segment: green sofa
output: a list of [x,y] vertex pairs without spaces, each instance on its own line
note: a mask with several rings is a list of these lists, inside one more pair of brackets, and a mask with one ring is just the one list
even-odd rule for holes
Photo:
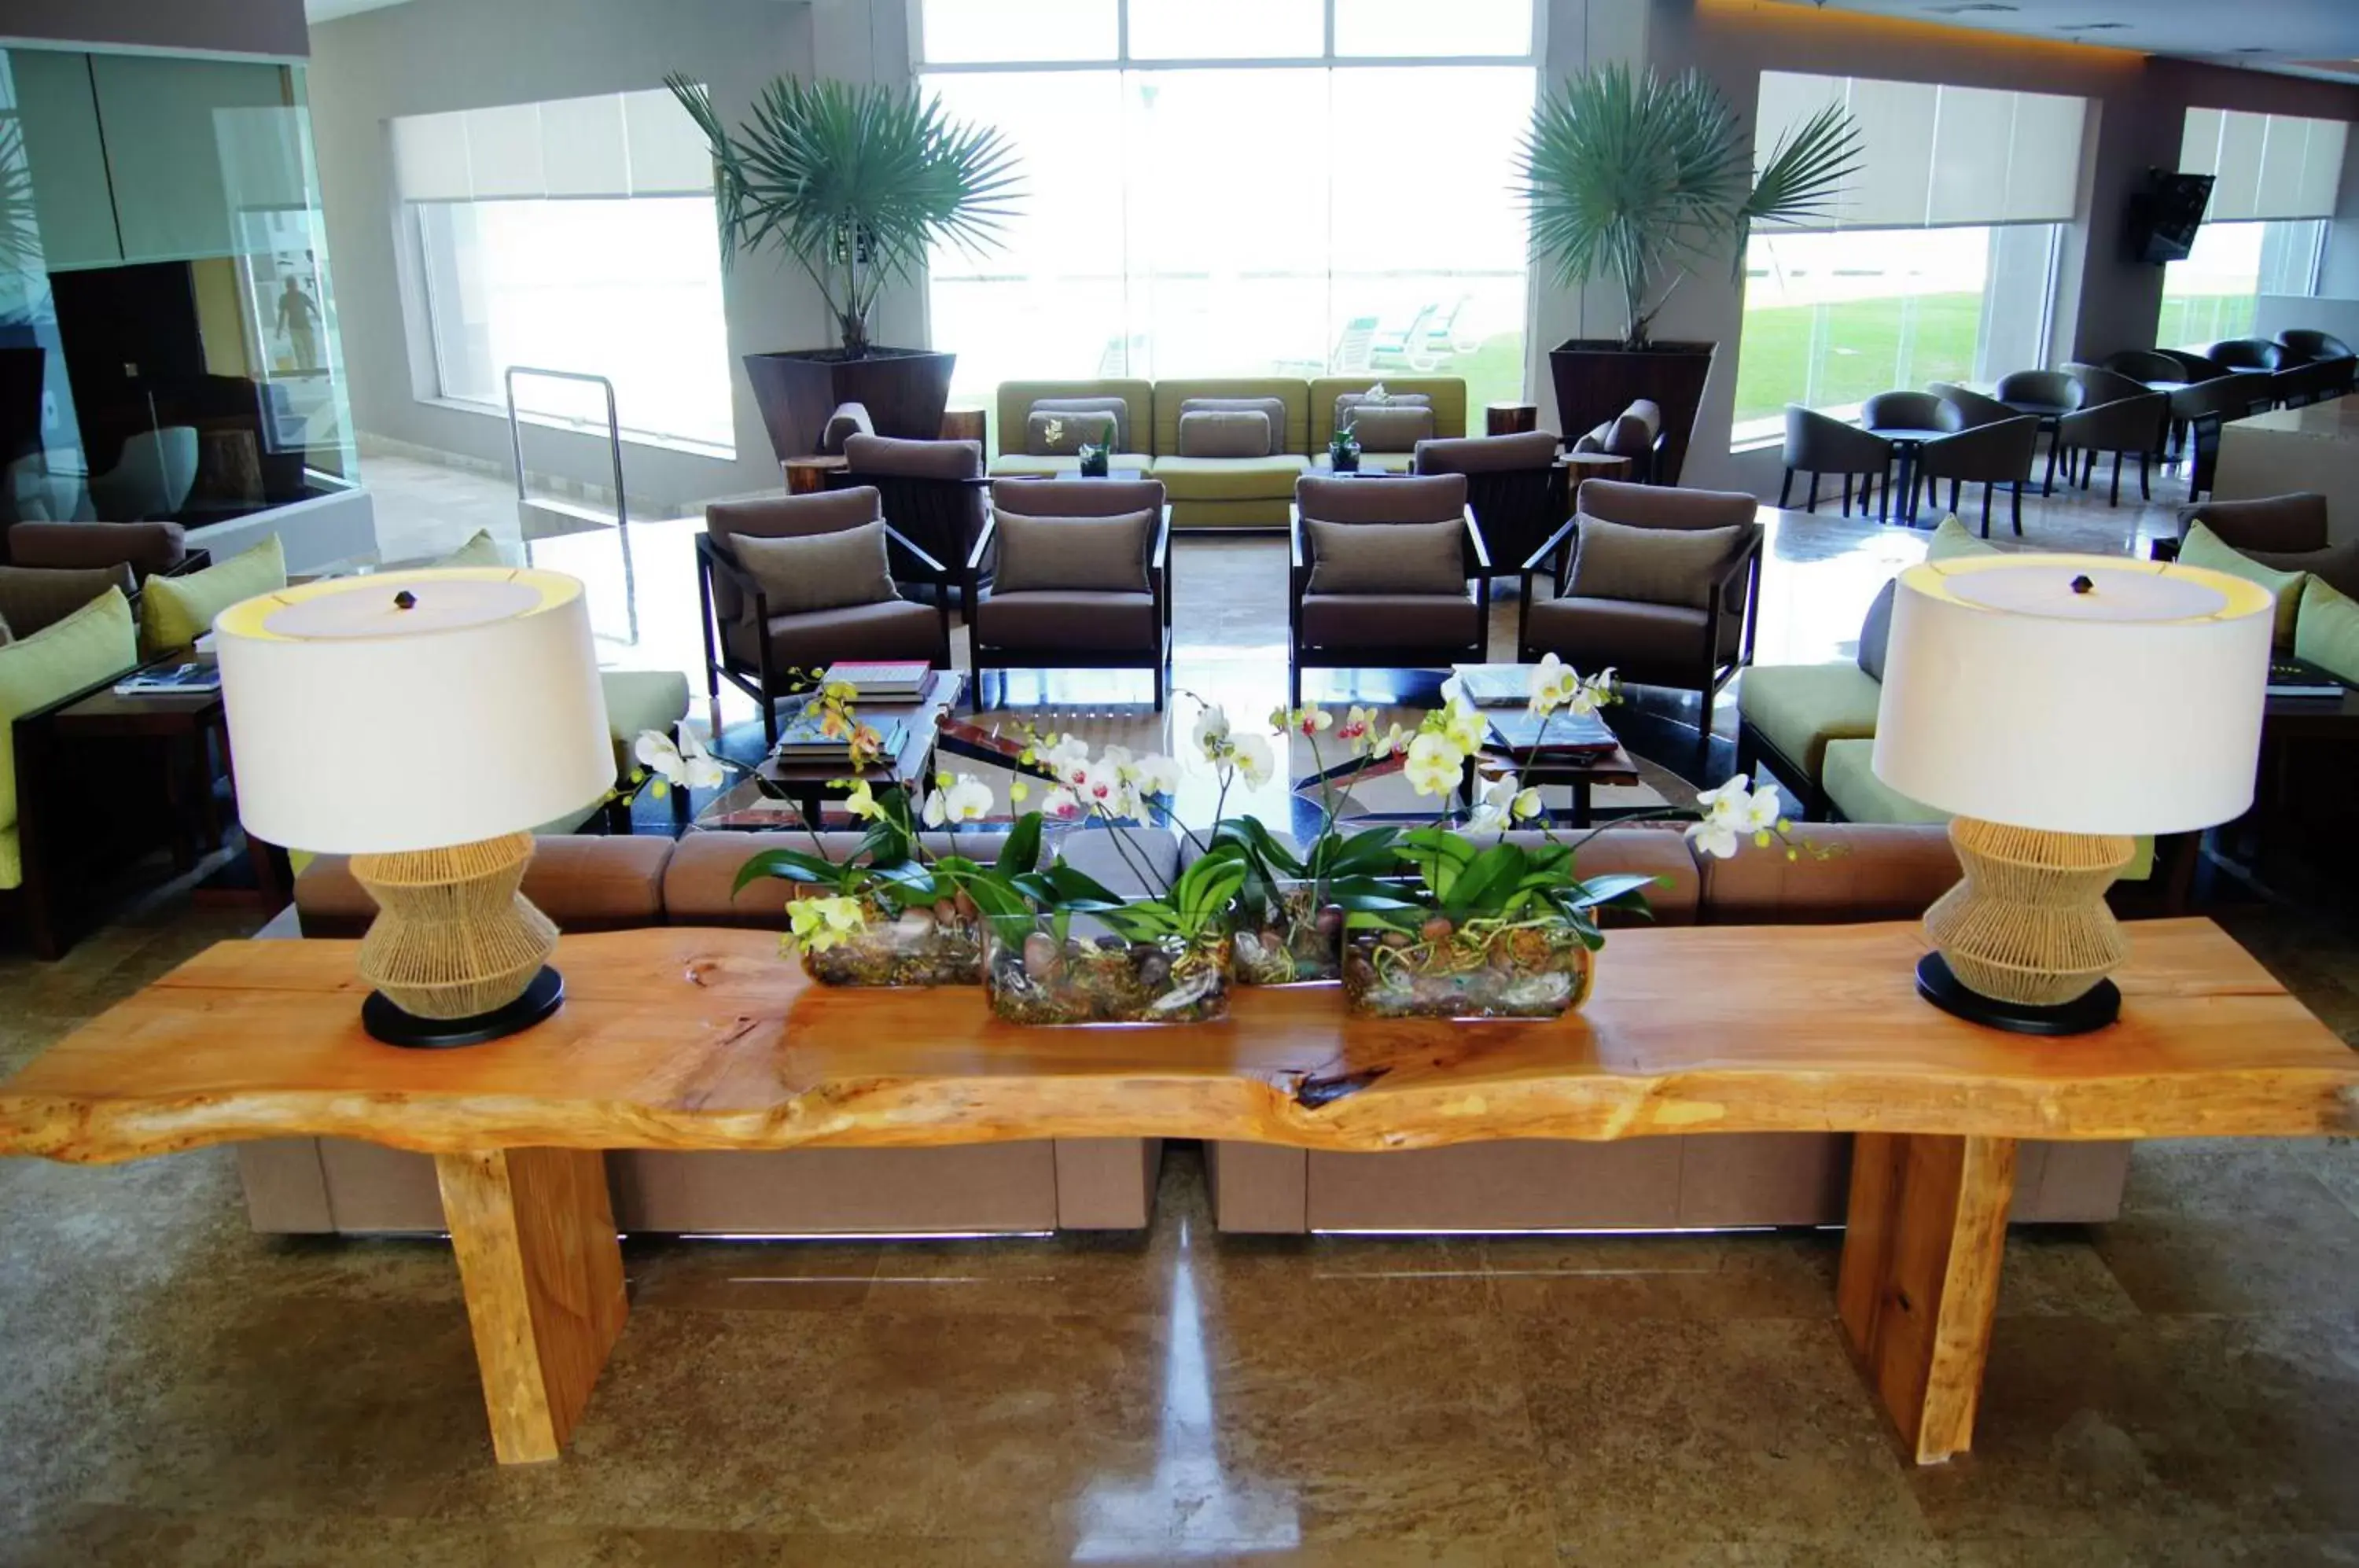
[[[1119,398],[1121,432],[1109,467],[1135,471],[1164,484],[1174,528],[1277,528],[1286,525],[1297,478],[1329,467],[1325,450],[1334,429],[1336,398],[1382,384],[1393,394],[1422,395],[1433,409],[1435,439],[1463,437],[1466,430],[1467,394],[1461,377],[1256,377],[1006,382],[997,387],[995,433],[1000,450],[988,467],[994,477],[1049,476],[1074,473],[1078,459],[1025,451],[1029,415],[1039,399]],[[1276,453],[1254,458],[1180,457],[1178,434],[1181,405],[1190,398],[1271,398],[1284,406],[1284,426]],[[1413,464],[1413,451],[1363,453],[1363,467],[1405,472]]]

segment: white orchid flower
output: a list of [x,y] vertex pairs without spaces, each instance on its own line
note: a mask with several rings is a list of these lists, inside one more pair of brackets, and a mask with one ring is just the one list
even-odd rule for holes
[[821,952],[842,942],[865,926],[865,914],[857,899],[848,897],[795,898],[787,905],[790,938],[803,952]]
[[1332,713],[1313,703],[1290,710],[1281,707],[1273,711],[1269,718],[1273,731],[1299,733],[1307,736],[1313,736],[1331,728],[1334,723]]
[[1473,705],[1467,692],[1462,676],[1453,673],[1441,683],[1438,692],[1444,709],[1453,708],[1462,704]]
[[1570,702],[1582,688],[1579,673],[1550,651],[1534,668],[1527,685],[1530,712],[1537,716],[1544,716]]
[[950,823],[978,822],[988,815],[994,803],[991,789],[973,775],[961,773],[951,785],[928,795],[923,809],[923,819],[927,825],[936,827]]
[[1088,766],[1082,780],[1074,787],[1074,792],[1085,808],[1111,817],[1134,815],[1131,789],[1117,769],[1100,761]]
[[1049,789],[1044,797],[1040,810],[1044,819],[1062,822],[1079,822],[1088,813],[1079,797],[1071,789],[1060,784]]
[[1134,766],[1134,785],[1139,795],[1169,797],[1176,793],[1179,784],[1179,768],[1173,757],[1158,753],[1150,753],[1137,758]]
[[1226,759],[1231,728],[1225,711],[1219,704],[1206,704],[1199,714],[1192,732],[1192,741],[1199,753],[1208,761],[1217,763]]
[[1404,750],[1409,743],[1411,735],[1396,720],[1382,735],[1372,735],[1366,743],[1365,753],[1371,761],[1382,760]]
[[1409,744],[1404,770],[1416,793],[1422,796],[1440,796],[1456,789],[1462,781],[1466,752],[1444,734],[1430,733],[1418,735]]
[[1229,743],[1231,757],[1239,774],[1249,786],[1259,786],[1275,773],[1275,756],[1268,740],[1259,735],[1248,733],[1232,737]]
[[1351,705],[1345,717],[1336,730],[1337,738],[1345,742],[1356,752],[1364,751],[1367,741],[1373,733],[1376,715],[1375,711],[1358,705]]
[[1489,723],[1480,710],[1462,700],[1453,702],[1442,713],[1440,731],[1462,753],[1472,754],[1479,749],[1489,735]]
[[678,744],[661,731],[643,730],[635,742],[634,754],[637,760],[673,787],[709,789],[720,787],[726,777],[722,764],[712,756],[701,737],[691,729],[682,729]]
[[1698,850],[1713,858],[1729,859],[1738,853],[1740,841],[1736,826],[1715,818],[1709,818],[1690,825],[1686,831],[1686,836]]
[[874,797],[871,783],[864,779],[854,782],[843,804],[851,815],[858,819],[880,819],[885,815],[884,808]]
[[1602,706],[1614,699],[1615,670],[1614,667],[1609,667],[1596,676],[1580,680],[1565,703],[1565,711],[1575,717],[1584,718],[1593,715]]

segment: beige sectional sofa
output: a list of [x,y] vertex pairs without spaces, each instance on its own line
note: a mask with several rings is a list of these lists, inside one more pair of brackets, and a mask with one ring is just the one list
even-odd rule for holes
[[[1329,467],[1327,447],[1335,429],[1338,398],[1367,392],[1381,382],[1388,393],[1423,399],[1433,411],[1432,439],[1460,438],[1466,434],[1467,394],[1462,378],[1342,376],[1310,379],[1260,377],[1006,382],[997,387],[996,452],[989,467],[994,477],[1061,475],[1076,472],[1077,457],[1027,451],[1031,414],[1042,401],[1119,400],[1118,439],[1109,464],[1114,470],[1133,470],[1164,483],[1176,528],[1283,527],[1298,477]],[[1269,399],[1282,413],[1283,430],[1273,431],[1273,450],[1260,456],[1201,457],[1181,455],[1181,405],[1194,399]],[[1413,443],[1363,454],[1364,468],[1407,471],[1414,460]]]

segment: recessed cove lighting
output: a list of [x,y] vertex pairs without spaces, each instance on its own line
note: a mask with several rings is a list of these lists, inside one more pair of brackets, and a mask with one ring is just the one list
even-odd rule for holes
[[1966,0],[1966,3],[1933,5],[1927,8],[1929,15],[1950,16],[1961,16],[1972,14],[2016,13],[2021,8],[2017,5],[1997,3],[1997,0]]
[[2127,24],[2120,21],[2101,21],[2090,23],[2060,25],[2055,29],[2060,32],[2074,34],[2110,30],[2119,30],[2126,27]]

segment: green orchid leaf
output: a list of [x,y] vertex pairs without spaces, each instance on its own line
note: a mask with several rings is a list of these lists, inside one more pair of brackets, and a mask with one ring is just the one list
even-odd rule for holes
[[1016,821],[1005,842],[995,863],[995,869],[1004,877],[1037,870],[1042,834],[1042,814],[1036,811],[1025,814]]
[[780,849],[763,852],[748,859],[740,868],[734,881],[733,893],[740,891],[755,881],[766,877],[810,884],[838,883],[846,868],[840,864],[805,852]]
[[1642,898],[1637,898],[1646,888],[1658,885],[1661,878],[1634,874],[1614,874],[1589,879],[1568,888],[1568,904],[1571,909],[1585,909],[1606,906],[1627,907],[1635,898],[1636,907],[1644,907]]
[[1441,893],[1445,907],[1453,911],[1483,911],[1503,907],[1518,887],[1528,863],[1523,851],[1513,844],[1498,843],[1474,855],[1459,871],[1447,890]]

